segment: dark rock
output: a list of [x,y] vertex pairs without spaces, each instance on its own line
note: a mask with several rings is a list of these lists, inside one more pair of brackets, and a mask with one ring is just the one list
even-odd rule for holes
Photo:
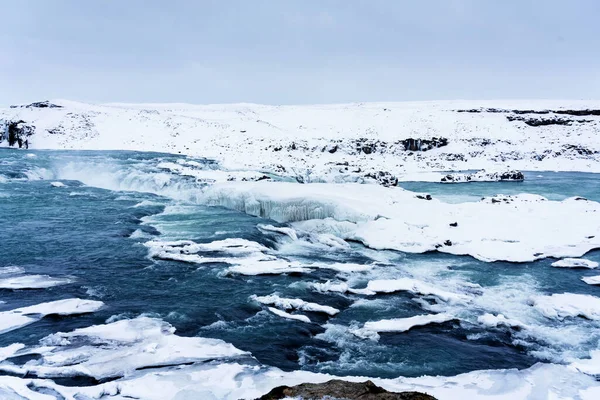
[[436,137],[429,139],[415,139],[411,138],[400,141],[403,144],[406,151],[426,151],[431,149],[436,148],[442,147],[448,145],[448,139],[444,138],[437,138]]
[[270,176],[264,175],[260,177],[255,179],[255,181],[269,180],[272,178],[268,177]]
[[334,146],[327,151],[332,154],[336,152],[338,150],[338,146],[336,145]]
[[435,398],[429,395],[417,392],[404,392],[398,393],[390,392],[376,385],[370,381],[359,383],[350,382],[339,380],[333,380],[319,384],[306,383],[291,387],[287,386],[281,386],[273,389],[267,394],[262,396],[257,400],[280,400],[288,397],[299,398],[306,400],[337,399],[352,400],[435,400]]
[[585,155],[585,156],[594,154],[597,152],[581,146],[576,145],[568,144],[563,146],[564,151],[569,151],[574,152],[580,155]]
[[518,171],[509,171],[502,173],[500,176],[500,180],[503,181],[523,181],[524,179],[524,175],[522,172]]
[[596,237],[593,235],[591,236],[586,236],[586,239],[592,239]]
[[398,185],[398,178],[397,178],[390,173],[388,172],[383,171],[379,171],[375,173],[369,173],[364,177],[374,179],[380,184],[387,187],[396,186]]
[[26,105],[11,105],[10,108],[63,108],[62,106],[51,103],[48,101],[42,101],[40,102],[36,102]]
[[445,246],[452,246],[453,243],[449,240],[446,240],[444,243]]
[[424,200],[432,200],[432,196],[429,194],[419,194],[415,196],[417,197],[416,198]]
[[521,121],[528,125],[533,127],[553,125],[562,125],[569,126],[573,123],[583,123],[594,122],[590,120],[576,120],[556,117],[548,118],[531,118],[516,116],[507,116],[507,121]]
[[457,227],[458,225],[458,223],[457,222],[454,222],[449,224],[451,227]]
[[577,201],[588,201],[588,199],[583,197],[575,197],[574,200]]

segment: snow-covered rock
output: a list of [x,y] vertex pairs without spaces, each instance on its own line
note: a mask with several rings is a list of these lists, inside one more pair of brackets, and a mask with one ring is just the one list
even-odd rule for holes
[[456,183],[479,182],[489,182],[512,181],[524,181],[524,176],[522,172],[513,170],[501,172],[487,172],[483,170],[473,173],[463,173],[465,174],[455,173],[447,174],[441,178],[441,183]]

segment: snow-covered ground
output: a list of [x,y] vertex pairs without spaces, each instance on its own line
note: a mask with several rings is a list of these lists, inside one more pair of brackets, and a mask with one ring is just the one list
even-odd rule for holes
[[[600,109],[599,101],[464,101],[342,104],[336,105],[276,106],[248,104],[214,105],[165,104],[107,104],[95,105],[55,99],[56,108],[19,107],[0,110],[0,120],[36,126],[29,140],[30,147],[40,149],[87,149],[155,151],[186,154],[219,160],[224,168],[255,170],[296,177],[308,181],[375,181],[379,172],[388,173],[400,179],[415,179],[416,172],[483,169],[494,170],[518,169],[526,170],[600,171],[600,142],[596,139],[600,129],[600,115],[581,115],[581,110]],[[441,175],[416,174],[422,179],[440,180]]]

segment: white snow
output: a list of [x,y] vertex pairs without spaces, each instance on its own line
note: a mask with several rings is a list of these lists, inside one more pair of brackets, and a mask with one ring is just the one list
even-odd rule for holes
[[289,310],[291,309],[300,310],[311,312],[316,312],[325,313],[331,316],[335,315],[341,311],[337,309],[329,306],[320,305],[316,303],[307,302],[301,299],[283,298],[275,294],[271,295],[265,296],[257,296],[255,295],[251,296],[251,300],[267,305],[272,305],[280,309]]
[[18,276],[0,279],[0,289],[40,289],[53,287],[68,284],[72,282],[72,280],[68,278],[59,278],[46,275],[27,275],[23,276]]
[[311,321],[307,316],[295,314],[291,314],[281,310],[272,307],[268,307],[268,310],[274,314],[280,317],[293,320],[296,320],[307,323],[311,323]]
[[[364,181],[369,172],[385,171],[400,177],[407,175],[417,177],[424,172],[476,169],[563,170],[600,171],[600,158],[595,152],[598,148],[599,117],[560,116],[573,120],[585,120],[593,122],[532,127],[521,121],[508,121],[509,113],[460,113],[455,110],[489,108],[546,110],[600,108],[599,102],[583,101],[521,100],[517,101],[470,101],[362,103],[326,105],[274,106],[250,104],[205,105],[171,104],[88,104],[62,100],[52,100],[64,108],[8,108],[0,110],[0,120],[23,120],[36,127],[36,133],[29,140],[31,148],[126,150],[171,152],[217,159],[227,168],[248,171],[267,171],[305,179],[336,182],[341,180]],[[448,145],[423,152],[407,151],[400,141],[406,139],[430,139],[434,137],[448,138]],[[579,146],[590,150],[592,154],[582,155],[569,146]],[[374,149],[367,154],[361,150],[365,145]],[[550,113],[546,116],[532,115],[536,118],[556,116]]]
[[600,263],[585,259],[565,258],[550,264],[554,267],[567,268],[583,268],[594,269],[598,267]]
[[564,293],[562,294],[555,294],[548,296],[537,296],[532,298],[532,304],[541,314],[549,318],[562,320],[568,317],[576,317],[580,316],[590,320],[600,320],[600,298],[594,296],[581,294]]
[[431,324],[438,324],[457,319],[452,315],[444,313],[438,314],[420,315],[404,318],[387,319],[376,321],[367,321],[362,328],[350,332],[362,338],[377,339],[378,337],[377,333],[388,332],[405,332],[415,327]]
[[7,311],[0,312],[0,334],[8,332],[17,329],[35,322],[48,315],[74,315],[95,312],[105,304],[99,301],[85,300],[73,298],[49,302]]

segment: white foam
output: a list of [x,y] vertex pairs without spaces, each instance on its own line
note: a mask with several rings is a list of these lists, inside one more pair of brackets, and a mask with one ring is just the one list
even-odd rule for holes
[[282,298],[275,294],[267,296],[257,296],[255,295],[251,296],[251,300],[267,305],[271,305],[286,310],[294,309],[297,310],[301,310],[311,312],[316,312],[325,313],[331,316],[335,315],[341,311],[329,306],[325,306],[315,303],[307,302],[301,299],[295,298]]
[[344,293],[348,292],[350,288],[347,283],[343,282],[333,282],[329,280],[325,282],[315,282],[311,284],[312,287],[315,291],[323,293],[330,292],[340,293]]
[[487,313],[478,317],[477,321],[484,326],[487,327],[495,328],[499,326],[504,326],[512,328],[521,328],[519,329],[528,328],[523,323],[519,321],[514,319],[508,319],[502,314],[495,315]]
[[59,188],[65,187],[67,186],[63,183],[58,181],[50,182],[51,186]]
[[53,287],[68,284],[72,282],[72,280],[68,278],[58,278],[45,275],[26,275],[24,276],[19,276],[1,279],[0,280],[0,289],[40,289]]
[[551,264],[551,266],[555,267],[566,268],[583,268],[594,269],[598,267],[600,263],[585,259],[568,258],[564,258]]

